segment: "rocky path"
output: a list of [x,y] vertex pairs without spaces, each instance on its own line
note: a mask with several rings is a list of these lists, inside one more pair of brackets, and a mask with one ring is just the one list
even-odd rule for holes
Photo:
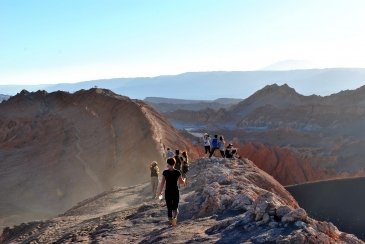
[[286,190],[270,176],[260,170],[248,160],[200,159],[193,164],[189,173],[190,185],[185,188],[181,188],[181,200],[177,227],[172,227],[167,224],[166,208],[164,202],[149,198],[151,188],[148,183],[131,187],[117,188],[84,201],[57,218],[47,221],[24,224],[12,229],[6,229],[0,239],[0,243],[170,243],[345,243],[364,243],[354,236],[341,232],[331,223],[321,222],[310,218],[303,209],[299,208],[296,202]]

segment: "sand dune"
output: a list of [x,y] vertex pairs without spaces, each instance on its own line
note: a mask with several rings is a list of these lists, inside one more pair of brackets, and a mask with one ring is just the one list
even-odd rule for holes
[[364,209],[365,203],[365,177],[360,178],[333,180],[316,182],[286,187],[286,188],[295,198],[298,202],[300,206],[304,208],[308,213],[312,217],[320,220],[329,221],[333,223],[340,229],[349,233],[353,233],[360,238],[365,239],[365,213]]

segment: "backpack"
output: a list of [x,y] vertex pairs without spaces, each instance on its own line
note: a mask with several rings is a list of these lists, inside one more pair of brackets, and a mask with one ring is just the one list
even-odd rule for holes
[[181,157],[176,155],[177,156],[174,156],[176,163],[174,168],[180,171],[181,170],[181,166],[182,162],[183,161]]
[[218,138],[213,138],[212,143],[212,147],[215,148],[219,148],[219,145]]
[[154,176],[158,176],[158,167],[157,166],[153,166],[152,168],[151,166],[151,177]]

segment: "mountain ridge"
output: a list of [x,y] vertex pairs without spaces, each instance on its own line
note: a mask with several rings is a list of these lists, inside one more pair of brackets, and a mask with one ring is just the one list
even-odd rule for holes
[[[233,142],[238,147],[244,147],[253,142],[267,145],[267,149],[262,148],[264,152],[272,151],[271,157],[275,158],[275,150],[268,149],[278,146],[292,151],[291,155],[296,155],[296,162],[310,163],[317,172],[328,172],[321,176],[330,178],[334,177],[359,176],[364,175],[364,166],[362,158],[365,157],[362,149],[365,144],[364,124],[365,120],[365,86],[352,90],[348,90],[327,96],[306,96],[300,94],[286,84],[282,85],[272,84],[263,88],[237,104],[227,109],[208,109],[196,111],[181,110],[163,113],[177,128],[187,129],[195,133],[204,133],[224,135],[227,142]],[[282,178],[274,169],[264,165],[267,162],[261,162],[260,156],[256,158],[260,161],[255,161],[264,169],[274,171],[266,171],[273,175],[278,175],[281,183],[294,185],[295,181]],[[316,175],[314,171],[302,172],[308,175]],[[254,157],[251,151],[244,155]],[[311,180],[316,180],[316,177],[310,177]],[[311,167],[303,167],[309,171]],[[270,163],[275,164],[275,159]],[[287,167],[291,167],[288,162]]]
[[41,90],[46,90],[50,92],[61,90],[72,92],[82,89],[89,89],[95,87],[102,87],[111,90],[116,93],[123,94],[129,97],[141,99],[152,96],[165,97],[167,93],[175,98],[188,99],[215,99],[221,97],[246,98],[253,93],[268,84],[276,83],[281,84],[286,83],[302,93],[306,95],[329,95],[347,89],[355,89],[364,84],[365,78],[365,69],[347,68],[333,68],[331,69],[315,69],[283,71],[223,71],[201,72],[191,72],[175,75],[151,77],[123,78],[105,79],[75,83],[36,85],[20,85],[16,86],[8,85],[0,85],[0,91],[3,93],[13,95],[24,89],[32,91]]

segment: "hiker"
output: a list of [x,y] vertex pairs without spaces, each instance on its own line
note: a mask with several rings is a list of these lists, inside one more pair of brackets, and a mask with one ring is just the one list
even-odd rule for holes
[[211,142],[211,148],[209,158],[213,155],[215,150],[218,149],[219,151],[219,144],[218,135],[214,135],[214,137]]
[[183,158],[181,157],[179,149],[176,149],[175,152],[175,156],[172,158],[174,158],[176,163],[175,162],[175,167],[174,167],[175,169],[180,171],[181,173],[181,169]]
[[151,164],[150,168],[151,174],[151,182],[153,198],[157,197],[156,196],[159,181],[158,177],[159,171],[158,163],[155,161],[154,160]]
[[167,148],[166,155],[167,159],[170,158],[174,157],[175,155],[173,151],[169,148]]
[[232,144],[229,144],[226,149],[225,152],[226,159],[227,158],[232,158],[237,157],[237,148],[234,148]]
[[187,179],[186,178],[186,175],[189,170],[189,161],[188,156],[186,151],[183,151],[182,154],[182,160],[183,158],[182,164],[181,171],[183,178]]
[[179,189],[177,184],[178,182],[184,185],[185,183],[185,178],[183,178],[179,170],[174,169],[175,163],[176,163],[174,158],[170,158],[168,159],[167,160],[167,169],[163,171],[163,177],[160,184],[160,188],[159,193],[158,195],[162,197],[162,191],[166,183],[165,192],[165,197],[166,205],[168,210],[168,214],[169,224],[173,226],[175,226],[177,221],[178,210],[179,198]]
[[225,141],[223,136],[220,136],[219,139],[219,150],[221,154],[222,157],[225,158]]
[[204,146],[205,152],[205,154],[211,153],[210,152],[211,139],[210,136],[206,133],[205,133],[203,139]]

